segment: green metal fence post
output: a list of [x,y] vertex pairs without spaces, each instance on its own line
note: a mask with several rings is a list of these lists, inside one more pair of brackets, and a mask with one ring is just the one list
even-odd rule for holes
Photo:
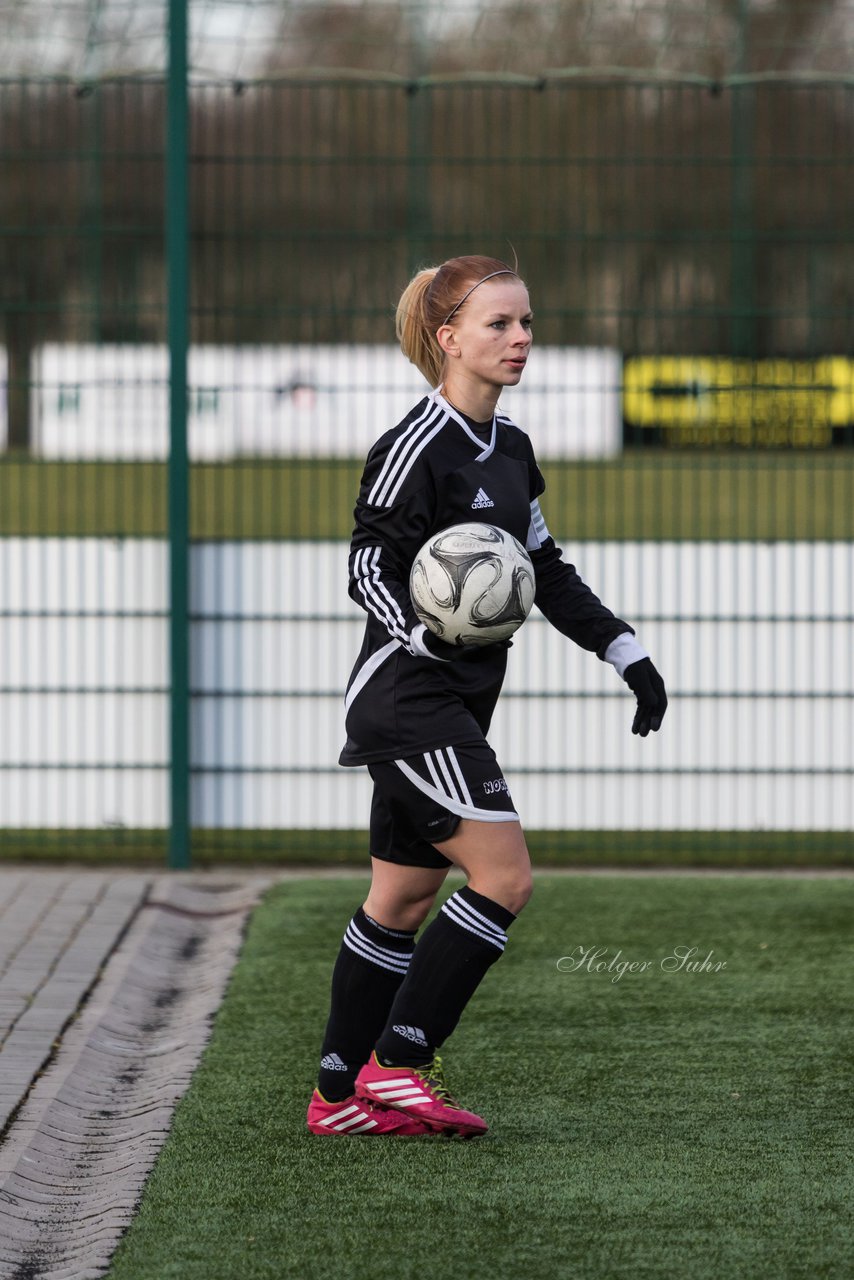
[[408,177],[409,199],[407,236],[410,275],[432,260],[432,247],[429,236],[430,226],[430,197],[428,177],[430,142],[430,101],[429,90],[423,80],[429,65],[429,55],[423,10],[416,4],[408,15],[410,42],[410,83],[408,89]]
[[[731,337],[730,354],[734,356],[755,357],[757,353],[756,275],[756,232],[754,203],[755,161],[754,156],[755,94],[753,84],[737,83],[731,87],[732,101],[732,165]],[[750,16],[750,0],[739,0],[737,11],[738,30],[735,65],[736,75],[744,75],[748,69],[748,27]]]
[[169,551],[170,563],[170,738],[171,746],[169,867],[179,869],[190,866],[189,767],[189,564],[189,470],[187,446],[187,359],[189,316],[188,223],[188,101],[187,10],[188,0],[169,0],[169,53],[166,158],[166,222],[170,448],[168,478]]

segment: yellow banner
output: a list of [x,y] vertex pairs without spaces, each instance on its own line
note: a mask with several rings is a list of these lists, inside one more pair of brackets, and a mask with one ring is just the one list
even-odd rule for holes
[[632,357],[624,362],[623,416],[628,427],[660,430],[667,443],[701,445],[721,444],[811,447],[827,447],[832,441],[832,430],[854,425],[854,360],[832,355],[813,360],[768,359],[755,361],[714,357]]

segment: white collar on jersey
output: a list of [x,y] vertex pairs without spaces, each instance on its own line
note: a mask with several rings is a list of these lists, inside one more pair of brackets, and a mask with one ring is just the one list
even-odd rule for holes
[[495,450],[497,430],[496,415],[493,413],[491,437],[488,444],[484,446],[484,441],[474,433],[464,418],[442,394],[442,387],[434,389],[427,398],[440,405],[451,418],[460,425],[466,434],[478,448],[478,454],[475,460],[479,462],[486,460]]

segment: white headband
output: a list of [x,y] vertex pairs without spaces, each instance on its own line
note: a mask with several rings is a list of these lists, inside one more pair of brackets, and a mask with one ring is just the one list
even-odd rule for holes
[[511,269],[507,268],[493,272],[487,275],[478,281],[469,288],[445,319],[442,324],[447,324],[450,319],[463,304],[475,289],[485,282],[497,276],[504,274],[511,274],[516,275],[517,273]]

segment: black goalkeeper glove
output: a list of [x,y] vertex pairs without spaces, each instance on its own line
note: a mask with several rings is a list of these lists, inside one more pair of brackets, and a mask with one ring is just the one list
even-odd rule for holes
[[624,672],[624,679],[637,698],[637,708],[632,727],[632,733],[645,737],[652,731],[657,731],[660,727],[668,702],[663,680],[650,659],[646,657],[629,665]]

